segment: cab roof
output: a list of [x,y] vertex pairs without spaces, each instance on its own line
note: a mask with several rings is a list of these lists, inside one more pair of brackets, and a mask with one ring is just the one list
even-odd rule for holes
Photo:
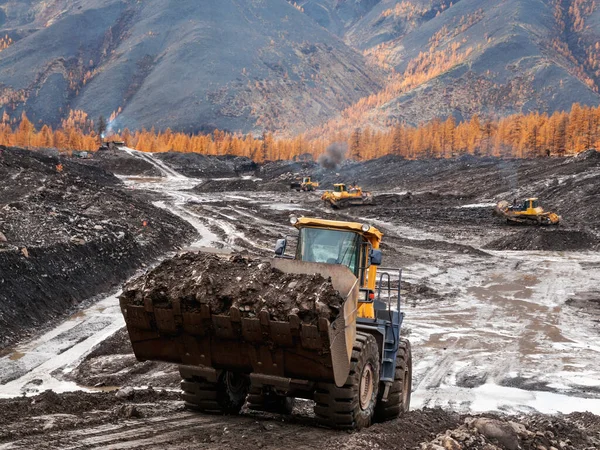
[[380,241],[383,235],[381,231],[369,224],[369,229],[365,232],[362,228],[365,223],[337,221],[314,218],[300,217],[294,226],[299,229],[306,227],[332,229],[356,232],[365,236],[366,237],[370,237]]

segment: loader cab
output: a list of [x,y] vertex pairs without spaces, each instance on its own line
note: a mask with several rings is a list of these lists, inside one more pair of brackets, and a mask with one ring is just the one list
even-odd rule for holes
[[[299,218],[292,217],[291,222],[299,231],[298,240],[294,259],[303,261],[320,263],[345,265],[357,277],[364,300],[364,304],[359,306],[359,317],[374,317],[374,309],[372,301],[376,289],[377,267],[382,263],[382,256],[379,246],[382,236],[380,231],[368,224],[335,221],[307,218]],[[275,254],[284,257],[287,242],[286,238],[277,242]]]
[[334,192],[338,193],[342,193],[347,191],[345,184],[334,184]]
[[302,179],[302,183],[311,183],[311,178],[309,177],[305,177]]

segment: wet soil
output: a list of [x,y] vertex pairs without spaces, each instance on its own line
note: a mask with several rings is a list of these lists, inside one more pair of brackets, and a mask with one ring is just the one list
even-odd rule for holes
[[154,207],[143,193],[128,193],[113,174],[69,159],[53,157],[34,152],[13,148],[1,148],[0,153],[0,231],[3,237],[0,242],[0,348],[5,347],[27,332],[63,315],[84,300],[115,289],[142,265],[190,240],[195,234],[193,227],[167,211]]
[[237,254],[227,258],[204,253],[186,253],[165,261],[149,272],[127,284],[120,298],[128,304],[143,305],[149,299],[156,308],[172,307],[174,301],[180,302],[182,309],[188,311],[199,311],[202,305],[208,305],[213,314],[227,314],[232,307],[239,309],[243,316],[255,317],[262,311],[267,311],[273,320],[288,320],[288,315],[295,314],[305,323],[315,323],[321,317],[333,321],[338,315],[344,299],[333,287],[330,281],[320,275],[286,274],[272,267],[268,260],[252,259]]
[[151,386],[155,388],[161,388],[178,389],[181,381],[177,366],[170,364],[148,361],[141,362],[136,360],[126,328],[122,328],[113,335],[96,346],[72,372],[62,376],[66,379],[74,381],[80,385],[89,388],[116,389],[128,386]]
[[592,250],[597,249],[600,244],[600,239],[589,232],[577,230],[565,230],[561,229],[557,230],[540,228],[541,229],[529,229],[516,232],[488,243],[484,248],[492,250],[541,250],[564,251]]
[[255,180],[249,179],[235,179],[231,180],[208,180],[197,186],[193,190],[194,192],[201,193],[230,192],[240,191],[249,192],[255,192],[259,191],[266,192],[286,192],[290,190],[289,185],[278,181],[263,181],[259,179]]
[[[527,241],[536,241],[538,235],[550,231],[583,233],[586,244],[579,248],[587,251],[599,223],[595,152],[573,159],[507,160],[462,158],[454,161],[398,161],[393,157],[361,164],[349,163],[333,173],[323,173],[322,181],[345,181],[360,167],[360,176],[379,199],[373,206],[334,211],[322,207],[318,193],[283,193],[258,190],[246,199],[228,197],[228,190],[203,193],[201,201],[183,205],[198,218],[198,227],[214,234],[213,245],[259,255],[270,255],[276,238],[292,234],[288,216],[302,214],[372,223],[384,232],[384,265],[405,268],[402,305],[406,315],[402,333],[410,336],[414,351],[413,408],[417,408],[396,421],[376,425],[360,432],[344,433],[316,427],[310,402],[299,401],[291,417],[245,411],[239,416],[210,416],[188,413],[176,398],[119,398],[113,393],[67,395],[61,410],[35,411],[28,399],[0,400],[0,410],[16,409],[14,415],[0,418],[7,426],[0,431],[0,442],[20,448],[54,448],[67,446],[117,448],[309,448],[338,449],[393,448],[514,449],[516,444],[524,449],[600,449],[600,417],[592,414],[546,415],[534,413],[537,407],[583,409],[594,406],[593,379],[597,373],[597,352],[593,339],[600,329],[585,317],[599,318],[597,282],[599,266],[595,257],[579,250],[564,257],[546,250],[561,250],[572,237],[543,240],[545,249],[512,257],[481,249],[499,239],[515,240],[514,234],[528,234]],[[84,385],[110,388],[147,385],[177,387],[176,367],[135,362],[123,329],[94,349],[73,372],[74,379]],[[567,229],[509,227],[493,217],[491,203],[501,199],[541,192],[553,193],[547,199],[568,224]],[[154,290],[158,303],[187,293],[178,276],[185,277],[186,264],[170,266]],[[268,181],[283,179],[302,165],[281,162],[267,164],[259,174]],[[482,401],[492,409],[514,412],[532,410],[532,414],[469,415],[470,408]],[[536,385],[507,387],[505,380],[527,379]],[[385,193],[390,190],[414,192],[411,196]],[[249,314],[255,314],[259,305],[251,301]],[[540,389],[548,400],[534,401]],[[478,390],[495,386],[500,392]],[[90,400],[89,395],[99,395],[100,401]]]

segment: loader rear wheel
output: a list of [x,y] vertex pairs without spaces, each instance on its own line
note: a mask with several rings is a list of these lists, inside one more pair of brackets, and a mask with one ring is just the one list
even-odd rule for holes
[[410,405],[412,385],[412,355],[410,342],[406,338],[401,338],[399,344],[398,352],[396,358],[396,364],[395,377],[388,394],[387,402],[383,402],[381,398],[383,394],[383,383],[380,387],[380,391],[375,412],[375,419],[379,422],[396,419],[404,413],[409,411]]
[[288,415],[292,413],[294,402],[294,398],[281,395],[271,391],[267,391],[261,388],[251,387],[248,395],[247,404],[249,409],[257,411],[262,411],[280,414],[284,414]]
[[373,336],[362,333],[357,333],[353,349],[349,374],[345,384],[341,388],[332,383],[318,383],[316,387],[314,412],[319,423],[333,428],[344,429],[359,429],[370,426],[374,416],[379,387],[379,369],[380,365],[379,348]]
[[244,404],[248,392],[249,380],[247,376],[239,373],[227,371],[223,371],[219,377],[216,383],[209,382],[202,378],[195,377],[191,378],[183,379],[181,385],[182,395],[186,408],[193,410],[210,413],[223,414],[238,414]]

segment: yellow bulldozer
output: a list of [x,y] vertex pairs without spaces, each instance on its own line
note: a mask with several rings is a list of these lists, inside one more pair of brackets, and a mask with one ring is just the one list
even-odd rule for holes
[[321,198],[325,203],[335,209],[344,208],[349,206],[366,205],[373,203],[373,195],[369,192],[364,192],[361,187],[354,185],[347,186],[342,183],[334,184],[334,191],[326,191]]
[[412,376],[412,358],[410,342],[399,334],[405,314],[400,309],[401,269],[382,269],[382,254],[379,248],[383,233],[369,224],[292,217],[291,223],[299,231],[294,256],[285,255],[289,239],[278,239],[274,257],[266,260],[281,274],[319,274],[328,279],[345,300],[339,313],[332,322],[322,317],[314,324],[304,322],[291,313],[286,320],[274,320],[268,311],[261,311],[257,317],[242,316],[233,306],[228,313],[215,314],[207,303],[196,309],[183,308],[177,301],[167,305],[154,306],[150,298],[136,305],[121,297],[121,306],[134,352],[139,361],[154,360],[178,364],[183,381],[181,385],[186,407],[200,412],[237,414],[246,402],[249,409],[290,414],[295,397],[315,400],[314,411],[317,423],[340,429],[360,429],[374,422],[394,419],[410,408]]
[[519,203],[515,201],[512,205],[506,201],[502,201],[497,204],[494,211],[497,216],[505,219],[507,223],[512,224],[547,225],[558,225],[562,218],[557,214],[553,212],[546,212],[540,204],[538,198],[528,198]]
[[301,179],[294,180],[289,187],[298,191],[314,191],[319,187],[319,183],[311,180],[313,179],[309,176],[306,176]]

